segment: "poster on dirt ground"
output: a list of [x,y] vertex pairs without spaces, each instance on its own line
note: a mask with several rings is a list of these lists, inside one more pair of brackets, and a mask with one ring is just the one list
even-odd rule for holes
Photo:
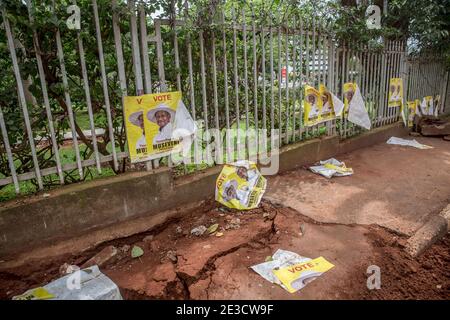
[[313,87],[306,85],[305,88],[305,98],[303,103],[304,107],[304,126],[311,126],[320,123],[322,120],[321,112],[322,114],[322,101],[321,97],[320,92]]
[[[162,157],[188,146],[179,144],[183,139],[195,133],[197,127],[182,101],[182,96],[181,92],[166,92],[157,94],[148,94],[140,96],[128,96],[124,97],[124,113],[126,129],[130,158],[132,163],[140,162]],[[185,142],[190,139],[184,139]]]
[[391,107],[402,107],[403,101],[403,83],[401,78],[391,78],[390,80],[388,98],[388,106]]
[[266,180],[260,173],[255,163],[245,160],[241,160],[234,163],[224,165],[224,166],[216,181],[215,200],[228,207],[243,210],[253,209],[258,207],[266,188]]

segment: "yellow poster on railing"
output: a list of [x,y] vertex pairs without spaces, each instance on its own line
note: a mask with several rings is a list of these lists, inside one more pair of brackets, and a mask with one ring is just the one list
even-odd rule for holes
[[388,106],[391,107],[402,107],[403,101],[403,83],[401,78],[391,78],[390,80],[388,98]]
[[407,102],[408,112],[408,127],[413,127],[414,119],[414,117],[416,114],[417,109],[419,100],[415,100],[413,101],[409,101]]
[[197,130],[194,122],[182,101],[182,97],[181,92],[166,92],[158,94],[150,94],[139,96],[130,96],[124,97],[125,120],[130,158],[132,163],[149,160],[165,156],[181,148],[179,139],[192,134]]
[[313,87],[306,85],[305,88],[305,99],[303,103],[304,107],[304,126],[311,126],[320,123],[322,120],[321,114],[322,112],[322,101],[321,97],[320,92]]
[[348,112],[350,103],[355,93],[357,85],[358,84],[350,82],[348,83],[344,83],[344,88],[343,86],[344,92],[344,114],[347,114]]

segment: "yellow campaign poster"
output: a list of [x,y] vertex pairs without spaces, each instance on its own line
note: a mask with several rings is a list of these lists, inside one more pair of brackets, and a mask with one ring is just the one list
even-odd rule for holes
[[408,110],[408,127],[412,127],[413,126],[414,116],[415,116],[418,104],[418,100],[414,100],[416,101],[409,101],[407,102]]
[[344,112],[345,114],[348,113],[349,107],[349,105],[355,93],[357,84],[355,83],[344,83]]
[[126,96],[124,99],[124,115],[130,158],[132,163],[148,160],[149,156],[145,134],[144,117],[145,110],[142,96],[138,97]]
[[234,163],[224,165],[224,166],[216,182],[216,190],[215,199],[228,207],[243,210],[257,208],[266,188],[266,180],[259,172],[255,163],[245,160],[241,160]]
[[309,283],[329,270],[335,266],[322,257],[321,257],[304,262],[290,266],[278,269],[279,270],[275,269],[272,271],[285,287],[289,293],[293,293],[304,287]]
[[310,86],[306,85],[305,88],[304,112],[304,126],[311,126],[316,124],[322,121],[321,119],[322,105],[322,100],[320,96],[320,92],[314,88]]
[[388,98],[388,106],[391,107],[402,107],[403,95],[403,83],[401,78],[391,78],[390,80]]
[[183,129],[186,135],[194,133],[196,127],[189,113],[183,103],[181,92],[166,92],[157,94],[150,94],[139,96],[130,96],[124,97],[125,120],[126,126],[130,157],[132,163],[158,158],[169,154],[180,147],[180,139],[177,134],[173,134],[176,130]]
[[425,110],[423,110],[423,114],[426,115],[432,115],[433,113],[433,97],[431,96],[426,96],[425,98],[424,96],[425,104]]
[[434,111],[436,116],[438,116],[438,115],[441,110],[440,111],[441,107],[440,100],[440,95],[436,95],[434,99]]
[[330,120],[335,118],[335,113],[332,95],[331,94],[328,90],[325,85],[321,84],[319,86],[319,91],[322,102],[322,104],[321,117],[323,121]]

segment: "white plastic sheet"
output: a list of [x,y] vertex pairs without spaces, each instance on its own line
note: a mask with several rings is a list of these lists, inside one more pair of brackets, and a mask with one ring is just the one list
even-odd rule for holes
[[111,279],[99,271],[99,269],[97,265],[91,267],[76,271],[49,283],[41,288],[45,289],[45,290],[54,297],[48,300],[123,300],[118,287]]
[[430,149],[434,147],[426,145],[425,145],[418,142],[414,139],[412,140],[408,140],[401,138],[395,137],[391,137],[387,142],[387,144],[398,145],[414,147],[420,149]]
[[371,126],[371,122],[367,111],[365,107],[365,104],[358,86],[356,86],[355,94],[354,95],[350,102],[349,107],[348,120],[353,123],[358,125],[370,131]]
[[313,172],[321,175],[327,178],[330,178],[334,176],[348,176],[353,174],[353,170],[350,168],[345,167],[345,163],[341,162],[334,158],[329,159],[324,161],[320,161],[320,165],[318,166],[311,166],[309,169]]

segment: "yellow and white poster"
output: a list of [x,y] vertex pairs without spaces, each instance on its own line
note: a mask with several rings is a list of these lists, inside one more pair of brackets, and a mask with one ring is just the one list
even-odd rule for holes
[[418,100],[413,100],[415,101],[409,101],[407,102],[408,112],[408,127],[413,127],[414,115],[415,117],[418,105]]
[[228,207],[242,210],[253,209],[258,207],[266,188],[266,180],[260,173],[255,163],[245,160],[241,160],[234,163],[224,165],[224,166],[216,181],[215,200],[221,203]]
[[334,119],[336,117],[340,116],[344,108],[344,103],[338,98],[321,83],[319,87],[319,91],[322,101],[322,106],[321,117],[323,121]]
[[434,115],[437,116],[438,116],[441,111],[442,105],[441,107],[440,99],[440,95],[436,95],[434,98]]
[[388,98],[388,106],[391,107],[402,107],[403,101],[403,83],[401,78],[391,78],[390,80]]
[[432,115],[434,114],[434,110],[433,105],[434,104],[433,97],[431,96],[427,96],[425,97],[424,97],[421,104],[420,103],[421,111],[422,115]]
[[329,270],[335,266],[322,257],[318,258],[303,262],[302,263],[273,270],[273,272],[275,275],[281,282],[284,285],[288,292],[293,293],[301,289],[321,275]]
[[322,112],[322,101],[321,97],[320,92],[313,87],[306,85],[305,88],[304,112],[304,126],[311,126],[320,123],[322,120],[321,114]]
[[150,94],[139,96],[128,96],[124,97],[125,120],[130,157],[132,163],[150,160],[164,156],[180,149],[180,138],[194,134],[196,130],[195,123],[183,103],[181,92],[166,92],[157,94]]
[[344,113],[347,114],[349,109],[350,102],[351,102],[355,93],[356,87],[356,83],[344,83],[344,88],[343,86],[344,92]]

